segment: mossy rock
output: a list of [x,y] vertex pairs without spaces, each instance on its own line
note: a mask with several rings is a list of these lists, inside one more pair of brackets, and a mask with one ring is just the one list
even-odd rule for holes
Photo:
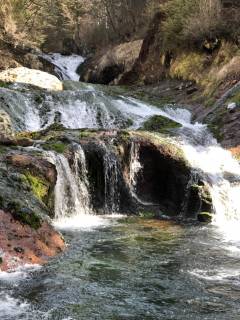
[[53,151],[57,152],[58,153],[64,153],[66,151],[67,147],[68,146],[64,143],[59,141],[49,141],[47,142],[42,146],[44,150]]
[[32,191],[36,197],[42,201],[44,201],[48,195],[48,192],[49,188],[47,183],[42,178],[35,176],[34,177],[31,173],[27,172],[25,175],[26,181],[30,186]]
[[238,92],[234,95],[234,96],[229,99],[228,98],[228,103],[237,103],[235,104],[240,105],[240,91]]
[[0,88],[9,88],[9,87],[11,84],[12,83],[1,81],[0,82]]
[[30,209],[22,206],[21,202],[17,201],[13,201],[9,203],[8,204],[7,210],[10,211],[14,218],[20,222],[28,225],[32,228],[36,230],[40,228],[42,223],[42,222],[39,216]]
[[202,212],[198,214],[198,218],[197,216],[199,222],[206,223],[211,223],[213,219],[213,214],[212,214],[208,212]]
[[156,115],[152,117],[144,123],[142,129],[148,131],[153,131],[161,133],[169,133],[174,130],[182,127],[181,124],[178,123],[170,119],[164,117],[160,115]]
[[154,219],[159,218],[159,214],[155,213],[157,212],[145,211],[141,211],[143,212],[139,212],[141,213],[139,214],[141,218],[148,219]]

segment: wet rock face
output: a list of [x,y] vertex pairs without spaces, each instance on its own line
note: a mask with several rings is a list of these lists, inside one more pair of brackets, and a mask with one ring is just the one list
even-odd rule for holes
[[174,157],[170,155],[162,148],[146,142],[142,142],[140,145],[139,154],[139,158],[142,168],[138,176],[137,181],[136,191],[139,198],[146,202],[154,204],[163,214],[171,216],[178,216],[181,212],[187,188],[191,173],[188,167],[181,161],[177,161]]
[[197,214],[198,220],[204,219],[208,213],[210,217],[213,213],[213,205],[211,195],[210,193],[208,184],[207,184],[200,180],[199,180],[194,183],[188,188],[187,199],[188,200],[185,207],[185,213],[186,217],[194,217],[193,213]]
[[[7,269],[15,263],[44,263],[48,257],[53,256],[62,250],[64,246],[63,240],[51,225],[50,218],[54,218],[54,192],[57,179],[56,167],[46,159],[46,153],[41,150],[46,149],[59,154],[69,162],[69,168],[73,174],[81,178],[81,172],[85,172],[85,177],[89,186],[89,199],[94,212],[102,214],[116,212],[120,213],[140,215],[144,212],[151,213],[155,217],[167,216],[172,217],[183,217],[197,219],[198,214],[205,212],[211,213],[212,204],[210,195],[204,183],[198,178],[192,182],[192,171],[176,141],[169,136],[142,131],[119,131],[73,130],[60,127],[56,130],[52,127],[32,136],[32,140],[36,139],[43,149],[36,150],[0,145],[0,238],[2,246],[4,261],[1,268]],[[76,155],[74,151],[79,143],[84,153],[84,167],[82,161],[76,162]],[[133,185],[131,166],[134,161],[139,161],[140,169],[135,174],[135,184]],[[134,157],[132,145],[138,145],[137,153]],[[20,138],[24,139],[24,135]]]
[[[112,149],[107,159],[106,154],[107,150],[100,144],[96,142],[90,141],[89,142],[85,141],[84,148],[86,157],[88,174],[89,182],[90,186],[91,202],[94,211],[100,213],[112,213],[105,210],[111,209],[112,204],[114,207],[114,203],[118,202],[116,207],[118,211],[127,214],[136,213],[136,206],[131,196],[127,181],[125,181],[123,171],[122,160],[116,152],[118,150]],[[116,162],[116,167],[112,166],[111,163],[107,163],[112,157]],[[111,191],[115,188],[113,195],[114,199],[111,199]],[[118,181],[111,181],[111,178],[116,178]],[[110,203],[110,207],[108,207],[108,200]],[[105,167],[109,164],[108,168]],[[114,185],[112,184],[118,182]]]

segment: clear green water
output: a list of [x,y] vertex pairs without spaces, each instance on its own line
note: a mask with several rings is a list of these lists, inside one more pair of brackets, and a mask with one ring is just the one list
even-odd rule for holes
[[223,241],[223,236],[212,226],[183,226],[165,222],[131,218],[119,220],[107,220],[105,225],[90,229],[70,230],[63,232],[69,245],[67,251],[61,256],[53,260],[46,266],[34,271],[23,272],[11,277],[7,275],[0,277],[0,319],[9,320],[15,319],[86,320],[96,319],[107,320],[147,320],[168,319],[181,320],[199,319],[216,320],[240,319],[240,244]]

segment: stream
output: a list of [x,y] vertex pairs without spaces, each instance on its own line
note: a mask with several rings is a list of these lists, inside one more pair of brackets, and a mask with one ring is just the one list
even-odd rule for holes
[[110,218],[101,219],[96,217],[82,223],[81,227],[70,225],[64,227],[63,233],[70,246],[65,254],[53,260],[46,266],[39,269],[21,270],[12,274],[1,274],[1,300],[0,305],[1,319],[7,320],[18,319],[75,319],[147,319],[151,320],[164,319],[184,320],[189,319],[197,320],[203,319],[214,320],[239,319],[240,265],[240,243],[225,240],[219,230],[213,226],[206,227],[174,225],[168,222],[162,222],[129,218]]
[[[43,319],[56,320],[159,320],[201,320],[237,320],[240,316],[240,249],[239,222],[240,166],[230,153],[219,146],[204,124],[191,122],[191,115],[189,111],[173,106],[167,106],[161,109],[129,97],[113,96],[94,86],[69,81],[70,90],[52,94],[48,93],[42,94],[40,103],[31,92],[14,93],[6,88],[3,95],[8,102],[8,112],[11,116],[16,130],[40,130],[55,122],[56,111],[60,117],[59,121],[69,128],[121,129],[126,123],[133,131],[153,115],[160,115],[177,122],[182,125],[175,138],[193,169],[199,171],[211,187],[210,190],[216,215],[211,225],[185,224],[118,215],[117,164],[105,145],[104,168],[106,184],[105,195],[105,210],[108,214],[104,216],[94,215],[91,209],[85,156],[80,144],[74,147],[74,165],[71,169],[66,158],[51,151],[46,153],[46,158],[57,166],[58,178],[55,190],[55,225],[62,233],[67,242],[68,247],[65,253],[54,259],[47,266],[25,267],[9,273],[0,272],[0,318],[4,320],[27,319],[39,320]],[[77,80],[75,69],[82,57],[73,57],[70,64],[68,59],[55,54],[49,57],[64,74],[64,79]],[[132,175],[134,193],[134,178],[140,170],[137,151],[133,146],[132,151]],[[74,168],[81,165],[81,175]]]

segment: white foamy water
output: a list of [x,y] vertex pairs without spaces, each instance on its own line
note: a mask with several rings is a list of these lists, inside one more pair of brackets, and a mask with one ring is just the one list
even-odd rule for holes
[[15,298],[14,298],[7,294],[3,292],[4,293],[0,293],[0,315],[1,319],[5,320],[10,319],[20,319],[20,317],[22,318],[26,311],[28,310],[29,306],[26,302],[23,302]]
[[74,165],[73,169],[71,168],[67,158],[63,155],[52,152],[47,152],[46,155],[47,159],[55,165],[57,170],[57,182],[55,188],[55,219],[60,220],[67,217],[71,217],[81,215],[87,215],[90,211],[90,204],[87,178],[86,169],[85,158],[84,153],[80,145],[76,145],[78,146],[73,150],[74,155]]
[[5,282],[13,282],[15,283],[23,280],[29,277],[30,277],[31,272],[33,272],[37,271],[41,269],[41,266],[39,265],[32,265],[26,264],[26,265],[18,267],[14,269],[7,272],[1,271],[0,272],[0,281]]
[[54,225],[57,229],[62,230],[86,230],[95,228],[108,225],[110,223],[108,219],[105,217],[103,217],[91,214],[77,214],[70,217],[65,217],[59,218],[54,220]]
[[78,67],[83,63],[85,59],[81,56],[75,54],[69,55],[64,55],[57,53],[51,53],[53,54],[43,55],[43,57],[47,60],[48,60],[56,66],[56,71],[62,79],[63,80],[68,80],[79,81],[79,74],[76,72]]
[[238,270],[234,269],[224,269],[210,270],[212,271],[207,270],[195,269],[191,271],[188,273],[197,278],[209,281],[215,281],[213,282],[220,281],[222,282],[225,281],[233,282],[231,278],[234,277],[238,277],[240,276],[240,272]]

